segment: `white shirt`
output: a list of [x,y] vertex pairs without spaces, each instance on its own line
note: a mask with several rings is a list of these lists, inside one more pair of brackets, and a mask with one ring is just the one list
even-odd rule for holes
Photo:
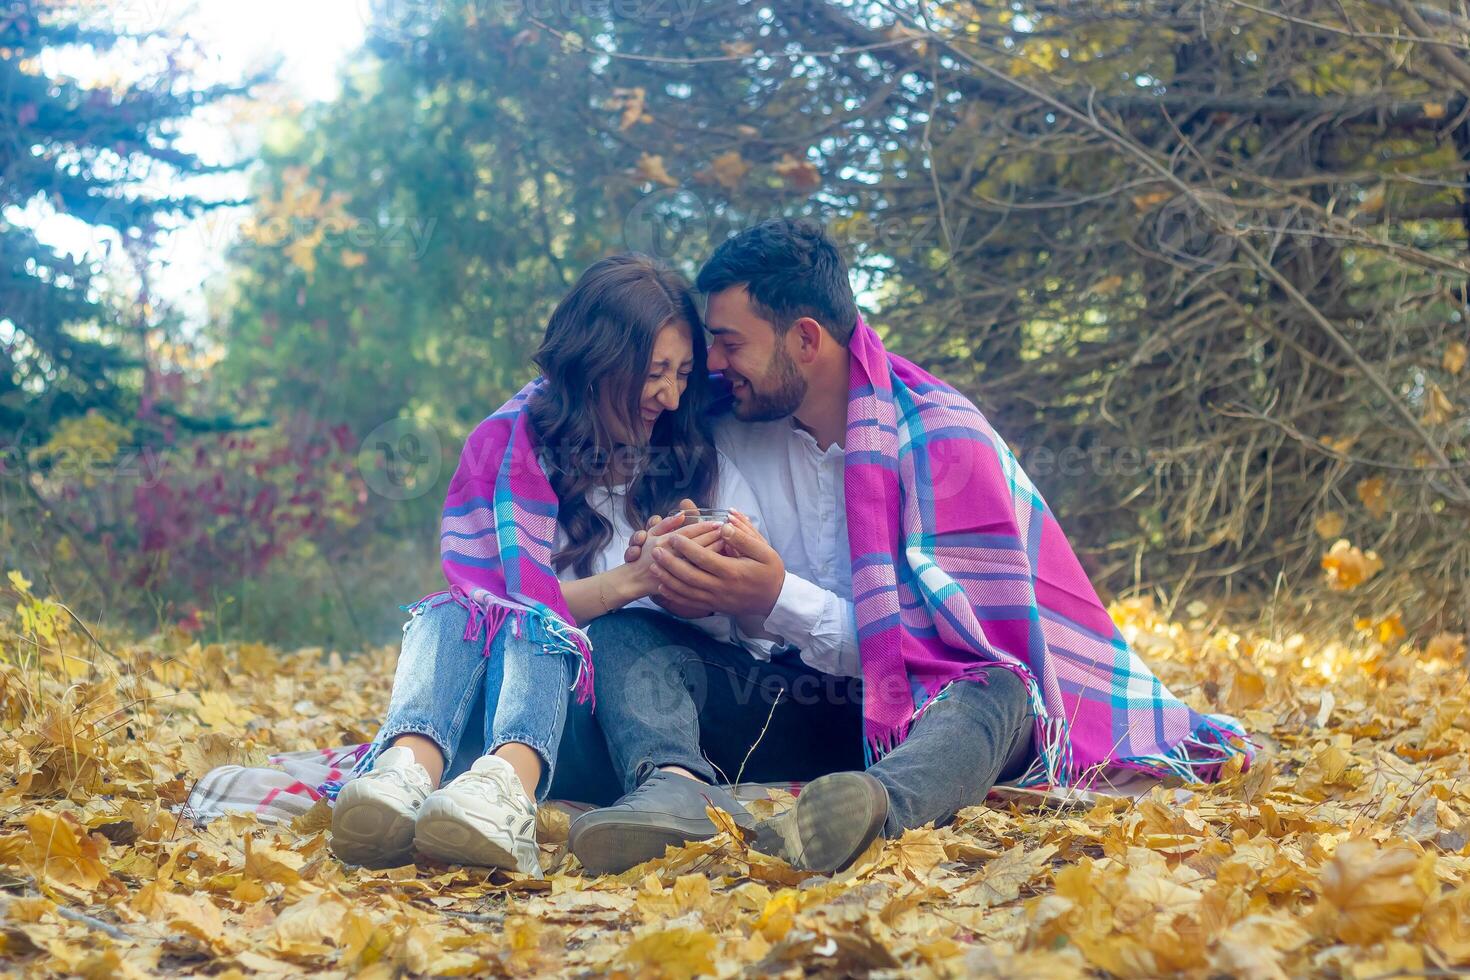
[[[587,503],[612,525],[612,535],[603,548],[592,557],[591,574],[601,574],[624,564],[624,554],[635,529],[627,522],[624,506],[627,488],[626,484],[616,487],[593,487],[587,494]],[[713,501],[697,501],[701,507],[738,509],[754,520],[758,529],[764,526],[763,514],[751,487],[730,459],[721,452],[718,456],[719,474]],[[718,640],[743,646],[754,656],[768,660],[772,643],[739,635],[732,617],[723,614],[687,621]],[[621,608],[646,608],[663,611],[651,598],[643,597]],[[553,546],[553,555],[567,545],[565,530],[558,524]],[[560,581],[574,581],[579,578],[573,565],[568,565],[557,574]]]
[[716,424],[716,443],[754,490],[764,519],[758,528],[785,563],[786,576],[782,591],[765,623],[765,630],[798,647],[802,661],[823,673],[861,677],[844,488],[845,450],[836,443],[823,451],[813,436],[789,418],[767,422],[744,422],[729,417]]

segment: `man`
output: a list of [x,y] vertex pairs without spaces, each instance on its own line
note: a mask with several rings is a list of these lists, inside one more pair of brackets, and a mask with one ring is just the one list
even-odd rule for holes
[[849,377],[847,343],[859,317],[846,268],[835,246],[812,224],[774,220],[722,244],[699,275],[698,288],[708,296],[709,366],[731,382],[734,415],[717,427],[717,443],[755,489],[766,526],[753,530],[730,524],[737,561],[712,563],[713,555],[675,535],[655,554],[664,606],[683,616],[717,612],[763,621],[764,631],[788,647],[763,663],[738,646],[718,644],[671,618],[635,612],[613,614],[591,623],[599,721],[631,793],[616,806],[583,815],[573,829],[572,849],[591,871],[617,872],[663,853],[664,845],[713,835],[704,807],[712,802],[751,827],[747,812],[714,784],[721,779],[800,780],[840,773],[808,785],[788,818],[759,828],[757,843],[803,867],[833,872],[856,858],[879,831],[890,835],[951,817],[960,807],[981,801],[997,779],[1020,774],[1032,760],[1027,688],[1011,672],[993,671],[988,683],[958,683],[916,721],[906,741],[863,774],[861,670],[843,489]]
[[[809,870],[837,871],[854,861],[875,837],[950,819],[963,806],[979,803],[997,781],[1020,776],[1064,785],[1083,784],[1099,769],[1112,765],[1199,780],[1217,779],[1233,756],[1251,757],[1247,738],[1234,718],[1198,714],[1171,695],[1134,654],[1101,603],[1044,501],[980,412],[966,398],[904,359],[890,355],[859,315],[843,260],[819,226],[774,219],[722,243],[697,277],[707,300],[709,367],[730,382],[733,414],[717,425],[716,441],[756,491],[763,527],[738,517],[724,529],[723,549],[700,548],[662,522],[653,529],[661,605],[680,617],[731,614],[744,631],[772,641],[768,660],[717,642],[673,618],[646,610],[614,613],[591,622],[598,715],[612,759],[629,792],[615,805],[580,816],[571,827],[570,848],[593,873],[617,872],[662,854],[665,846],[714,835],[708,804],[727,811],[754,836],[755,846]],[[791,811],[759,825],[717,782],[809,781]],[[628,551],[634,561],[647,538],[641,531]]]

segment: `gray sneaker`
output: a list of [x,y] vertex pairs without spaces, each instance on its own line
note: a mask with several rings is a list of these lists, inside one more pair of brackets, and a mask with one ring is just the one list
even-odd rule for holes
[[759,824],[753,846],[757,851],[781,858],[798,869],[830,874],[847,869],[883,831],[888,811],[887,790],[879,780],[866,772],[840,772],[819,777],[803,787],[793,807]]
[[618,874],[643,862],[663,856],[666,847],[711,838],[719,831],[706,815],[706,805],[728,812],[742,829],[754,831],[756,822],[752,815],[723,788],[671,773],[658,770],[614,805],[584,813],[570,825],[569,848],[591,874]]

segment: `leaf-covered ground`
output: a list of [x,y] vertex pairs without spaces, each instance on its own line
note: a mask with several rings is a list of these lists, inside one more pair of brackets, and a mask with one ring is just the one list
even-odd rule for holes
[[1169,685],[1192,703],[1233,710],[1267,745],[1261,764],[1215,788],[1159,788],[1148,798],[1067,810],[1024,804],[971,808],[952,826],[876,845],[853,870],[831,879],[806,877],[723,836],[613,878],[586,878],[565,850],[565,818],[543,821],[545,881],[446,865],[349,872],[328,852],[324,807],[285,827],[228,817],[199,830],[170,811],[208,767],[283,750],[366,740],[389,693],[393,648],[347,657],[250,645],[202,645],[183,633],[136,641],[92,632],[12,579],[19,602],[0,639],[0,772],[0,968],[15,975],[517,975],[595,973],[679,977],[749,973],[1058,976],[1080,974],[1382,977],[1470,965],[1469,711],[1460,638],[1442,635],[1422,649],[1402,644],[1396,620],[1350,624],[1331,642],[1290,633],[1237,635],[1199,620],[1167,623],[1143,603],[1120,604],[1113,613]]

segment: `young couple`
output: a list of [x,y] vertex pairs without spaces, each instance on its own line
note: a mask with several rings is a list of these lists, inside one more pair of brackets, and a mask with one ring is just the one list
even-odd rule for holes
[[[721,244],[697,276],[705,317],[683,278],[643,256],[613,256],[591,266],[553,312],[535,362],[542,374],[471,433],[449,488],[440,532],[447,589],[412,605],[386,720],[334,804],[332,848],[346,863],[404,865],[413,855],[540,874],[535,831],[537,801],[561,797],[600,805],[572,822],[569,848],[591,873],[617,873],[662,854],[666,846],[715,835],[707,806],[727,811],[758,848],[804,869],[834,872],[853,862],[876,837],[947,820],[1003,779],[1080,786],[1112,766],[1195,780],[1218,778],[1233,755],[1250,759],[1250,742],[1233,718],[1198,713],[1172,697],[1133,653],[1097,597],[1046,505],[979,411],[953,389],[885,349],[860,316],[840,253],[816,224],[775,219]],[[793,808],[760,824],[720,784],[737,781],[805,783]],[[695,507],[729,511],[705,521]]]

